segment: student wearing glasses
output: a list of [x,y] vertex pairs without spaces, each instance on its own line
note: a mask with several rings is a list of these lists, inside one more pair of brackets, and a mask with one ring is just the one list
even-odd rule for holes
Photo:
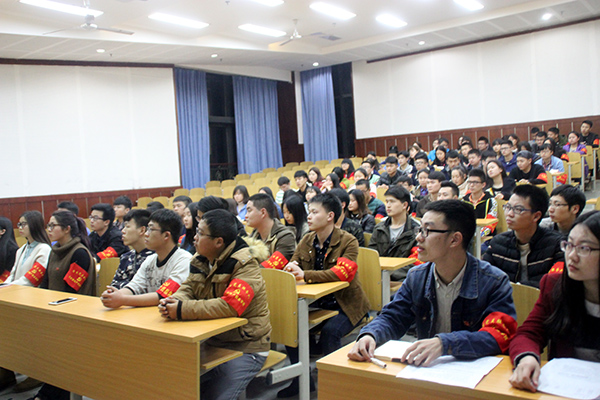
[[458,358],[469,359],[505,353],[517,327],[515,310],[510,283],[506,274],[482,260],[477,259],[468,253],[467,249],[476,227],[476,221],[472,206],[460,200],[444,200],[430,203],[421,221],[421,227],[416,238],[419,260],[425,263],[411,269],[392,302],[386,305],[378,317],[361,330],[357,342],[348,355],[350,359],[357,361],[368,361],[373,357],[375,348],[389,340],[399,340],[414,322],[418,340],[408,348],[401,361],[418,366],[427,366],[441,355],[452,355]]
[[91,246],[91,250],[97,262],[107,258],[119,257],[128,250],[122,240],[122,233],[114,224],[115,212],[112,206],[106,203],[99,203],[92,206],[89,218],[92,232],[89,236]]
[[[462,199],[474,208],[476,219],[493,218],[497,218],[497,203],[493,196],[488,192],[483,190],[486,188],[486,177],[484,171],[478,168],[475,168],[468,172],[468,185],[470,193],[465,195]],[[481,237],[494,235],[497,223],[495,223],[484,227],[481,231]],[[485,247],[487,250],[487,245]]]
[[542,217],[548,209],[549,200],[546,190],[530,185],[521,185],[516,187],[508,202],[504,206],[505,216],[507,225],[510,230],[497,235],[491,240],[489,248],[482,258],[504,271],[509,277],[512,282],[517,282],[538,288],[541,277],[550,271],[561,271],[564,265],[564,254],[560,248],[561,234],[539,226]]
[[568,184],[557,186],[552,192],[549,204],[548,213],[549,217],[542,219],[540,226],[549,229],[560,232],[566,239],[576,220],[576,218],[580,216],[584,209],[586,204],[586,198],[584,193],[578,188]]
[[598,329],[600,325],[600,293],[599,276],[600,254],[600,213],[595,211],[581,216],[569,234],[568,240],[561,242],[561,247],[565,254],[566,267],[562,273],[548,274],[543,277],[540,284],[540,296],[533,309],[510,345],[510,356],[515,368],[510,380],[513,387],[536,392],[539,383],[540,367],[540,354],[547,345],[549,359],[557,357],[566,357],[598,362],[600,358],[600,341],[598,337]]

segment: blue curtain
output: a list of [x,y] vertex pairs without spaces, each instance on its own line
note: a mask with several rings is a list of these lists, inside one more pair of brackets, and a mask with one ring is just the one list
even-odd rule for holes
[[175,81],[180,154],[182,184],[184,188],[204,187],[206,182],[210,180],[210,153],[208,111],[206,76],[205,72],[194,70],[175,68]]
[[331,70],[330,66],[301,72],[302,103],[304,147],[305,160],[309,161],[330,160],[338,158],[338,150],[336,126],[334,96]]
[[233,76],[233,86],[237,152],[238,172],[251,174],[260,171],[265,168],[272,167],[278,168],[282,166],[282,160],[279,130],[277,92],[277,85],[276,81],[239,76]]

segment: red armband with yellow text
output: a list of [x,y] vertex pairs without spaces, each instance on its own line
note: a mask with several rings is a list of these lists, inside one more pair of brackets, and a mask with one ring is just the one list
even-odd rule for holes
[[517,330],[517,323],[515,319],[505,313],[499,312],[493,312],[484,319],[480,331],[484,331],[490,333],[494,338],[498,344],[502,353],[505,353],[508,349],[509,345]]
[[240,317],[245,311],[254,297],[254,292],[250,285],[241,279],[233,279],[225,290],[223,295],[221,298],[235,310]]
[[38,262],[36,262],[30,270],[25,274],[25,278],[29,280],[33,286],[37,287],[40,283],[46,272],[46,269]]
[[162,284],[160,288],[156,291],[161,298],[165,298],[171,296],[179,289],[181,285],[175,281],[171,279],[168,279],[167,281]]
[[285,265],[287,265],[288,261],[279,251],[275,251],[271,256],[270,258],[261,263],[261,265],[265,268],[282,270]]
[[344,281],[351,282],[354,278],[358,267],[356,262],[355,262],[343,257],[338,257],[336,266],[330,269],[341,280],[339,281]]
[[76,291],[79,291],[84,283],[88,277],[89,273],[82,268],[76,263],[71,263],[69,270],[63,279],[67,284]]
[[410,251],[408,258],[411,258],[415,260],[413,264],[416,266],[419,265],[423,264],[422,263],[418,258],[418,247],[416,246],[414,246]]
[[564,262],[560,261],[555,263],[548,272],[549,274],[552,273],[563,273],[564,267]]
[[0,283],[5,282],[8,278],[10,275],[10,271],[6,270],[8,271],[6,271],[0,275]]
[[108,247],[103,251],[97,253],[97,255],[101,260],[103,259],[116,257],[119,255],[118,254],[112,247]]

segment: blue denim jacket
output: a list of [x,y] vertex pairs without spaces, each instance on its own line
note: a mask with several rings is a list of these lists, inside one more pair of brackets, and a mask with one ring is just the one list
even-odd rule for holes
[[[472,358],[500,354],[501,350],[499,344],[492,334],[486,331],[480,331],[483,322],[492,312],[501,313],[508,320],[516,320],[516,313],[512,296],[512,288],[506,274],[486,261],[479,260],[468,254],[467,264],[459,295],[452,305],[451,318],[452,333],[435,334],[435,322],[437,307],[434,272],[434,263],[428,263],[412,268],[409,272],[406,279],[392,301],[386,305],[379,316],[361,330],[360,336],[368,334],[374,337],[378,346],[390,340],[398,340],[404,335],[414,321],[416,325],[418,340],[438,336],[443,342],[443,355],[452,355],[458,358]],[[508,341],[514,334],[516,322],[508,337]],[[503,347],[509,344],[504,342]]]

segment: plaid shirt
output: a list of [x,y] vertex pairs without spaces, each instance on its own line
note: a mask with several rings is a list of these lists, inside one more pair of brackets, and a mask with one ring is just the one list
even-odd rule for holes
[[[152,250],[144,249],[140,253],[136,253],[134,249],[121,255],[119,266],[112,281],[111,285],[119,289],[125,287],[131,280],[147,257],[155,253]],[[104,291],[104,288],[100,289]]]

